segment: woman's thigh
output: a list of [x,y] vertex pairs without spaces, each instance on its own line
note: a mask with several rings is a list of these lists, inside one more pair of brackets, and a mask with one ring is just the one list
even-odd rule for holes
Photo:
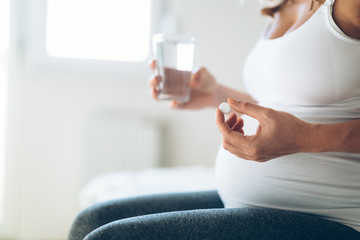
[[181,211],[199,209],[222,208],[224,207],[216,191],[208,191],[204,192],[178,193],[152,195],[137,197],[115,200],[98,204],[86,209],[79,214],[75,220],[70,231],[68,240],[79,240],[84,238],[87,234],[100,227],[109,223],[123,219],[139,216],[160,213]]
[[331,240],[360,239],[360,233],[346,226],[314,216],[288,211],[263,208],[241,208],[237,209],[207,209],[182,211],[161,213],[129,218],[113,222],[105,225],[95,230],[86,236],[85,240],[176,240],[180,239],[193,240],[233,240],[237,239],[246,240],[271,240],[275,239],[298,240]]

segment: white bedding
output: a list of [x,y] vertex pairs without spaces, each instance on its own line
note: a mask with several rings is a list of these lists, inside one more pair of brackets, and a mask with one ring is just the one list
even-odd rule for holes
[[215,179],[213,168],[209,168],[200,166],[194,166],[190,167],[158,168],[152,168],[134,172],[130,171],[112,172],[100,175],[90,180],[81,190],[79,197],[79,203],[81,208],[87,207],[95,203],[115,199],[141,195],[159,193],[179,192],[213,190],[216,188]]

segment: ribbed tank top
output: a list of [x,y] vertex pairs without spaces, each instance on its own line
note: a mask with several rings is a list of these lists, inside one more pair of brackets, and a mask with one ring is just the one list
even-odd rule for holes
[[[360,119],[360,40],[354,39],[344,34],[334,21],[332,16],[333,0],[327,0],[314,14],[310,19],[297,29],[279,38],[273,39],[266,39],[262,37],[249,55],[244,67],[244,81],[250,95],[258,101],[260,105],[288,112],[306,121],[316,123],[333,123]],[[360,231],[360,154],[342,153],[301,153],[285,156],[262,163],[247,161],[239,158],[220,147],[217,157],[216,166],[216,171],[219,193],[226,207],[261,206],[317,214],[325,218],[342,223]],[[254,134],[257,127],[257,121],[244,115],[246,134]]]

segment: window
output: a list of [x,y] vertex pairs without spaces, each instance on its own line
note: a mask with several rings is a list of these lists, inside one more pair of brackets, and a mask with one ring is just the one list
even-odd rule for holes
[[130,61],[143,61],[148,57],[149,51],[150,21],[150,0],[48,0],[47,11],[47,23],[46,42],[47,52],[50,56],[70,58],[96,59],[105,60]]
[[24,36],[25,58],[26,69],[32,71],[43,71],[61,73],[101,74],[121,76],[127,79],[132,76],[142,80],[147,74],[147,63],[151,53],[151,36],[159,30],[162,7],[162,0],[39,0],[28,0],[26,11],[25,29],[27,30]]

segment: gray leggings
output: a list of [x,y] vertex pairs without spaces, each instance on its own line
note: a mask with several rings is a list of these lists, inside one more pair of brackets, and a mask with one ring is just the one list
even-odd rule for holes
[[222,203],[216,191],[207,192],[164,194],[138,197],[116,200],[97,204],[81,212],[75,220],[70,231],[68,240],[176,240],[180,239],[189,240],[231,240],[235,239],[258,240],[284,240],[317,240],[322,239],[331,240],[360,239],[360,233],[351,228],[316,216],[289,211],[264,208],[224,208]]

